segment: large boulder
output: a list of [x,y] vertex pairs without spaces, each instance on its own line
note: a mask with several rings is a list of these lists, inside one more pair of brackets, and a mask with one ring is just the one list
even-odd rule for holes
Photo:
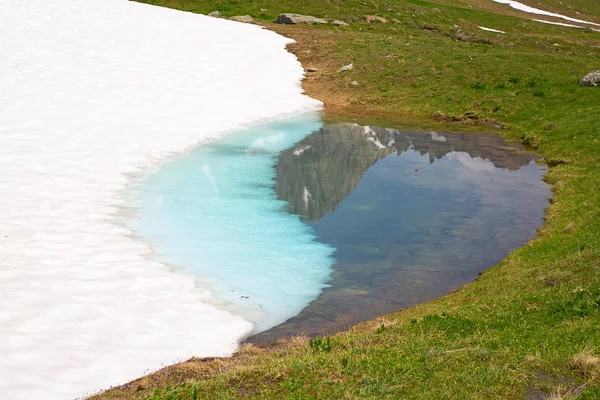
[[579,86],[586,86],[593,87],[600,86],[600,70],[596,70],[598,71],[593,71],[586,74],[585,74],[579,82]]
[[326,24],[329,22],[324,19],[311,16],[289,13],[284,13],[279,15],[277,20],[274,22],[281,24],[297,24],[301,23],[318,24]]

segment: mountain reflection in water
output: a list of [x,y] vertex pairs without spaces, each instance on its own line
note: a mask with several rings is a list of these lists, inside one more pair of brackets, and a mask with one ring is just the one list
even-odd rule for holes
[[263,342],[286,336],[304,334],[311,336],[328,334],[348,328],[352,324],[438,297],[475,278],[479,272],[496,264],[513,249],[527,242],[541,224],[551,190],[542,180],[545,169],[535,163],[536,155],[495,135],[445,134],[405,131],[348,124],[326,125],[291,148],[280,153],[276,169],[275,190],[279,199],[287,201],[289,213],[299,214],[302,220],[313,228],[319,240],[336,248],[336,262],[328,288],[297,316],[278,326],[250,338],[249,342]]

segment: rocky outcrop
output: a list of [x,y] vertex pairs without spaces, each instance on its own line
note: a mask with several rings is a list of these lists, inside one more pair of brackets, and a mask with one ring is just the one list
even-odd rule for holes
[[329,22],[324,19],[305,15],[289,13],[284,13],[279,15],[277,20],[275,22],[279,24],[298,24],[302,23],[315,24],[326,24]]
[[596,70],[598,71],[593,71],[588,73],[583,76],[578,85],[580,86],[584,86],[593,87],[600,86],[600,70]]
[[248,15],[243,15],[245,16],[234,16],[230,18],[232,20],[237,22],[248,23],[254,23],[254,21],[252,17]]

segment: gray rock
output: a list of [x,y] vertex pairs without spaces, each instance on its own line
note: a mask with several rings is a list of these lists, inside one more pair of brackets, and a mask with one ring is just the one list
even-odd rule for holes
[[348,71],[354,68],[353,63],[346,65],[341,67],[339,70],[339,72],[343,72]]
[[221,17],[221,13],[218,11],[214,11],[210,13],[209,12],[208,16],[217,18],[220,17]]
[[248,23],[254,23],[254,21],[252,17],[248,15],[243,15],[245,16],[234,16],[230,18],[232,20],[237,22]]
[[583,76],[578,85],[580,86],[584,86],[593,87],[600,86],[600,70],[596,70],[598,71],[593,71],[588,73]]
[[331,23],[335,26],[343,26],[345,27],[350,26],[345,22],[340,20],[336,20]]
[[353,81],[352,80],[351,85],[356,87],[360,85],[359,84],[357,81]]
[[312,68],[307,68],[306,71],[309,72],[317,72],[318,70],[318,68],[314,68],[310,67]]
[[301,23],[318,24],[328,24],[327,20],[311,16],[289,13],[283,13],[278,16],[278,18],[275,22],[279,24],[297,24]]

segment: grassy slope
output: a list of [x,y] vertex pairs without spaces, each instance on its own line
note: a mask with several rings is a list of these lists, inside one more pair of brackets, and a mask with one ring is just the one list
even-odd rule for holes
[[[285,0],[225,1],[153,0],[148,2],[203,13],[219,9],[226,15],[249,14],[260,20],[271,21],[281,10],[344,19],[352,24],[349,28],[268,26],[299,40],[292,49],[306,66],[320,67],[304,83],[309,94],[325,101],[330,118],[367,120],[378,119],[391,126],[419,125],[425,128],[440,127],[438,120],[453,121],[448,129],[486,128],[490,120],[507,125],[502,135],[531,145],[553,165],[547,176],[555,191],[545,224],[534,241],[510,254],[505,260],[462,289],[443,298],[366,323],[312,346],[300,339],[273,344],[270,348],[245,347],[238,355],[226,360],[193,361],[176,366],[101,396],[108,399],[137,398],[170,399],[215,398],[391,398],[453,399],[534,397],[553,392],[579,393],[581,398],[600,398],[600,383],[594,358],[588,357],[588,368],[573,364],[573,356],[582,352],[600,355],[600,109],[600,88],[579,88],[576,83],[581,75],[600,66],[600,34],[538,24],[510,15],[497,15],[450,0],[436,4],[418,0],[362,1],[297,1]],[[362,18],[369,13],[386,17],[391,22],[367,24]],[[480,31],[477,24],[507,31],[506,36]],[[353,61],[355,69],[347,73],[336,73],[338,67]],[[597,13],[596,0],[576,0]],[[458,25],[464,41],[455,39]],[[349,83],[355,79],[361,84],[356,88]]]

